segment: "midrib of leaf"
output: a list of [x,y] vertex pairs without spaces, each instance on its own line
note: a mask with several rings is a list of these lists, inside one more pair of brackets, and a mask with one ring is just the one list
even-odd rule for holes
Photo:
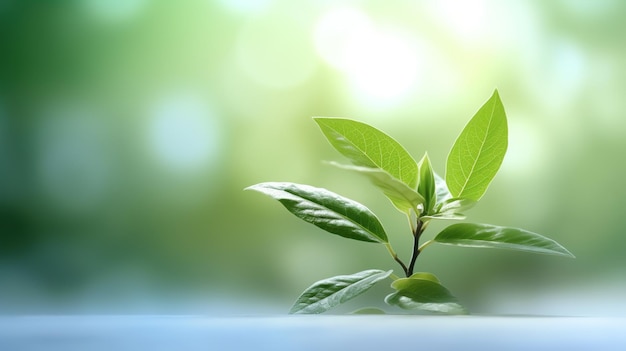
[[[376,160],[371,157],[367,150],[359,147],[350,140],[346,139],[348,142],[365,155],[365,157],[369,160],[375,165],[383,170],[384,158],[382,152],[383,148],[381,144],[380,140],[375,140],[377,146],[375,149],[379,152],[376,152],[376,156],[379,158]],[[402,177],[402,169],[400,166],[400,162],[395,162],[396,166],[397,173],[400,180]],[[357,132],[362,136],[363,144],[368,144],[367,139],[372,139],[364,135],[362,131]],[[396,149],[394,144],[393,150],[389,150],[389,157]]]
[[[477,157],[475,158],[468,176],[464,174],[465,181],[459,193],[459,197],[461,197],[466,188],[467,185],[472,175],[480,157],[483,151],[483,148],[488,137],[491,124],[493,119],[496,104],[495,100],[492,104],[492,110],[490,114],[489,120],[484,138],[481,141],[481,145]],[[460,153],[459,156],[459,163],[462,164],[460,158]]]
[[[291,192],[287,190],[282,190],[294,196],[301,198],[305,200],[309,203],[319,206],[327,210],[337,214],[345,220],[355,224],[362,228],[373,237],[373,239],[379,242],[381,241],[377,234],[372,232],[369,228],[364,227],[361,223],[356,222],[350,218],[349,218],[347,214],[339,212],[325,205],[326,204],[317,203],[309,199],[295,193]],[[367,220],[367,221],[369,225],[369,220]]]

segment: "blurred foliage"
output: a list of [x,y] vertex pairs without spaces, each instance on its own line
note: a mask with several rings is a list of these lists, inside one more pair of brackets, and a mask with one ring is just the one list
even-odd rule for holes
[[183,311],[241,304],[258,307],[274,302],[278,311],[286,311],[295,296],[313,280],[375,267],[396,269],[382,248],[364,243],[359,248],[290,217],[281,207],[242,188],[268,179],[298,182],[325,187],[363,203],[379,214],[394,242],[406,239],[407,247],[398,254],[408,256],[410,240],[405,221],[363,178],[323,165],[320,160],[341,160],[326,143],[310,116],[341,116],[366,121],[398,139],[417,159],[427,150],[437,172],[442,173],[448,150],[461,128],[497,86],[510,120],[510,147],[501,171],[480,204],[468,214],[471,221],[523,227],[556,239],[579,257],[574,261],[537,256],[437,247],[419,259],[424,271],[432,271],[472,309],[490,311],[493,291],[565,291],[588,281],[601,285],[623,272],[625,188],[623,183],[626,118],[626,49],[623,38],[626,3],[618,0],[502,1],[378,1],[196,0],[174,1],[124,0],[0,1],[0,312],[62,310]]

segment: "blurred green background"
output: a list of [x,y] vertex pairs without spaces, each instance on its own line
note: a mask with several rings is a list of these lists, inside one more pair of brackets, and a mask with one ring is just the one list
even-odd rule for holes
[[[626,189],[624,185],[626,138],[626,2],[618,0],[500,1],[332,1],[244,0],[160,1],[136,0],[32,1],[0,0],[0,313],[217,313],[286,312],[301,291],[318,279],[373,268],[400,270],[382,246],[348,240],[327,234],[287,213],[277,202],[242,188],[263,181],[291,181],[324,187],[363,203],[380,216],[398,253],[407,261],[411,243],[406,221],[364,178],[324,165],[321,160],[343,161],[324,139],[310,116],[343,116],[367,122],[395,137],[418,159],[428,151],[436,171],[443,175],[448,150],[468,120],[497,87],[509,116],[510,144],[502,169],[479,205],[470,212],[467,220],[526,228],[558,240],[578,257],[574,260],[532,254],[433,246],[418,259],[417,270],[432,272],[475,313],[626,313],[624,268]],[[346,308],[367,304],[377,305],[390,288],[380,285]],[[447,223],[436,223],[424,236],[429,238]]]

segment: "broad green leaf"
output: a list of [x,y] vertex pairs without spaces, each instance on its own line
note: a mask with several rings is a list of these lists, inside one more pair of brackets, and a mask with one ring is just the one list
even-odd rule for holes
[[404,148],[395,140],[381,131],[364,123],[348,119],[314,117],[315,121],[332,146],[351,161],[354,165],[372,168],[379,168],[387,172],[413,189],[417,187],[418,177],[418,170],[416,162]]
[[289,313],[292,314],[316,314],[324,312],[357,296],[370,289],[373,285],[389,276],[393,272],[390,270],[386,272],[381,270],[367,270],[351,275],[346,275],[329,278],[315,283],[304,291],[296,301]]
[[505,111],[496,89],[491,97],[478,111],[466,126],[456,140],[447,158],[446,171],[446,182],[450,191],[454,197],[467,198],[477,201],[482,197],[500,167],[506,152],[508,141],[507,123]]
[[[407,310],[420,310],[451,314],[467,314],[466,310],[448,290],[438,282],[438,279],[431,274],[427,276],[423,276],[424,279],[412,276],[412,277],[395,280],[391,285],[397,291],[384,298],[387,304],[394,305]],[[423,275],[428,273],[419,273]]]
[[412,208],[415,212],[418,205],[424,202],[424,198],[414,190],[410,188],[404,183],[382,169],[348,165],[343,165],[333,162],[329,162],[329,164],[343,169],[355,171],[367,176],[374,185],[383,191],[385,195],[393,204],[398,210],[404,213],[408,213]]
[[298,217],[331,233],[360,241],[386,243],[388,239],[383,227],[377,217],[366,207],[359,203],[322,188],[318,188],[306,185],[283,182],[267,182],[251,186],[245,189],[258,191],[280,201],[286,209]]
[[431,214],[434,208],[437,200],[436,195],[436,185],[434,175],[428,155],[429,154],[425,154],[422,159],[419,163],[418,167],[420,175],[419,180],[418,189],[418,193],[424,197],[424,212],[427,214]]
[[569,251],[555,241],[551,239],[535,233],[521,229],[497,226],[485,224],[464,223],[460,223],[449,226],[439,233],[434,239],[434,241],[444,244],[471,247],[494,248],[501,248],[564,256],[570,257],[574,257]]

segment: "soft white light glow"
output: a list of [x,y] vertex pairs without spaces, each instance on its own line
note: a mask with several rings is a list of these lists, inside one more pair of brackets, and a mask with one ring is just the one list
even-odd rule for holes
[[243,27],[238,37],[237,54],[237,62],[246,74],[259,84],[270,88],[281,89],[291,88],[303,83],[312,76],[316,63],[307,32],[296,22],[280,16],[267,16],[267,17],[249,22]]
[[531,176],[536,173],[545,166],[546,156],[542,150],[546,150],[545,140],[542,137],[533,123],[523,121],[517,113],[518,119],[509,119],[509,141],[507,150],[507,154],[504,161],[503,171],[516,177],[525,176]]
[[493,33],[497,33],[498,26],[495,26],[493,22],[496,17],[490,14],[498,4],[487,0],[467,0],[463,1],[445,0],[440,0],[428,3],[431,8],[433,13],[439,20],[439,22],[444,24],[450,32],[462,42],[466,44],[470,43],[475,44],[479,42],[488,43]]
[[223,6],[225,8],[230,11],[243,14],[255,14],[259,13],[263,11],[271,5],[272,1],[270,0],[218,0],[219,5]]
[[352,87],[365,101],[372,99],[379,101],[386,101],[401,97],[411,89],[418,78],[423,60],[420,56],[421,52],[417,42],[398,30],[378,26],[363,13],[355,9],[342,8],[333,10],[320,19],[315,29],[315,43],[318,54],[328,63],[345,74]]

